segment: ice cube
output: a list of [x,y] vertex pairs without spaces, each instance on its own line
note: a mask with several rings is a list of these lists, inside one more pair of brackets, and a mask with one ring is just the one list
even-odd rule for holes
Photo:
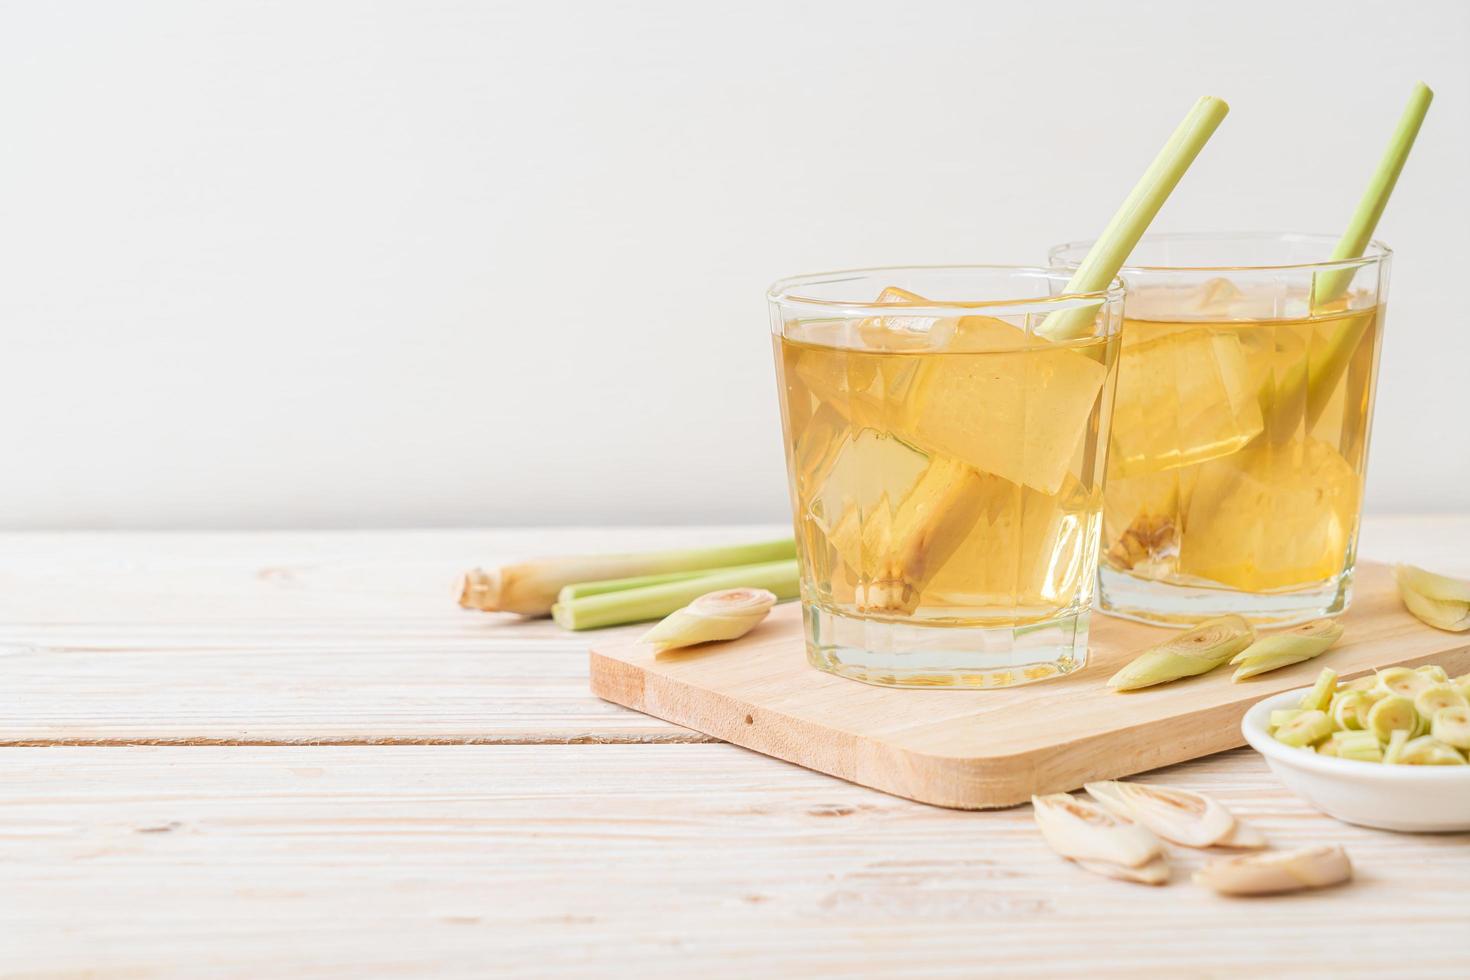
[[1264,440],[1247,450],[1202,465],[1191,497],[1180,542],[1179,572],[1248,591],[1266,591],[1325,581],[1342,571],[1356,526],[1361,485],[1360,476],[1332,447],[1319,440],[1306,438],[1279,445]]
[[906,389],[903,422],[895,431],[923,451],[959,459],[980,471],[1051,494],[1058,491],[1083,440],[1107,374],[1107,366],[1075,350],[1027,335],[1018,327],[989,317],[965,317],[957,329],[954,351],[923,358],[917,374]]
[[1257,384],[1236,332],[1185,327],[1132,344],[1125,331],[1112,426],[1109,474],[1130,477],[1194,464],[1236,452],[1261,432],[1263,425]]

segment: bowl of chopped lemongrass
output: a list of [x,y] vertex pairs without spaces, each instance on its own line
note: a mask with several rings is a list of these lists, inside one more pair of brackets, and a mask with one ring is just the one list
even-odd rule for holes
[[1399,831],[1442,832],[1470,830],[1470,674],[1452,678],[1439,666],[1428,665],[1416,668],[1393,667],[1340,684],[1335,671],[1324,669],[1313,687],[1279,694],[1253,705],[1242,721],[1242,733],[1287,787],[1329,815],[1352,824]]

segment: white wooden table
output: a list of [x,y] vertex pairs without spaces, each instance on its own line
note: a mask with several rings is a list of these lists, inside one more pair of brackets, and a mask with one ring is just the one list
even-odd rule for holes
[[[1058,975],[1463,977],[1470,973],[1470,835],[1406,836],[1348,827],[1319,814],[1283,790],[1255,756],[1242,749],[1149,776],[1215,793],[1283,845],[1344,842],[1360,876],[1346,889],[1266,900],[1223,900],[1180,879],[1159,890],[1096,878],[1062,862],[1040,843],[1027,808],[988,813],[953,812],[897,799],[745,751],[601,702],[586,693],[586,637],[455,607],[449,585],[463,567],[547,552],[674,546],[752,537],[773,528],[247,534],[10,534],[0,546],[0,976],[523,976]],[[1371,518],[1361,553],[1470,575],[1470,517]]]

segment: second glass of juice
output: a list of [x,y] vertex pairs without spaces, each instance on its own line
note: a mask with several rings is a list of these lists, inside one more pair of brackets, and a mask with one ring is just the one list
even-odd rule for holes
[[1097,555],[1104,453],[1121,323],[1122,284],[1102,292],[1067,295],[1065,273],[1041,267],[874,268],[782,280],[769,293],[800,569],[808,658],[814,666],[846,677],[893,686],[1005,687],[1069,673],[1085,663]]
[[[1105,493],[1099,603],[1104,612],[1161,624],[1187,624],[1234,612],[1259,623],[1285,624],[1343,612],[1350,601],[1390,252],[1375,241],[1361,259],[1331,261],[1334,238],[1287,234],[1225,235],[1148,235],[1135,249],[1122,272],[1128,291]],[[1072,269],[1087,252],[1088,242],[1053,248],[1053,265]]]

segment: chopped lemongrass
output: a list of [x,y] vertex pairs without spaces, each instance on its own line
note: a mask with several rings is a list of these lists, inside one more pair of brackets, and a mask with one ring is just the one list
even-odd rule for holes
[[1352,874],[1351,863],[1341,846],[1316,846],[1293,851],[1229,857],[1209,862],[1192,877],[1195,882],[1227,895],[1254,895],[1271,894],[1331,886],[1349,880]]
[[1445,707],[1436,712],[1431,723],[1431,735],[1441,742],[1463,751],[1470,751],[1470,707]]
[[553,610],[553,617],[561,627],[571,630],[591,629],[662,618],[709,592],[739,588],[764,589],[776,594],[779,599],[793,599],[799,592],[797,565],[794,559],[718,570],[693,579],[578,598],[564,604],[558,603]]
[[1429,664],[1416,667],[1415,671],[1425,676],[1430,678],[1437,683],[1449,683],[1451,680],[1446,670],[1442,666],[1435,664]]
[[1413,669],[1401,667],[1391,667],[1379,671],[1377,675],[1377,689],[1383,693],[1406,697],[1411,699],[1417,696],[1419,692],[1433,685],[1433,680]]
[[1369,674],[1357,678],[1342,686],[1349,691],[1371,691],[1377,686],[1377,678],[1375,674]]
[[1093,873],[1117,879],[1153,885],[1162,885],[1168,882],[1170,872],[1166,859],[1161,855],[1144,864],[1136,867],[1129,867],[1105,861],[1082,859],[1073,859],[1078,866]]
[[1334,695],[1329,709],[1329,713],[1335,725],[1344,730],[1363,730],[1366,726],[1366,716],[1373,703],[1365,691],[1357,690],[1345,690]]
[[1305,711],[1276,729],[1273,734],[1277,741],[1296,747],[1306,747],[1328,738],[1332,734],[1333,726],[1331,719],[1324,711]]
[[1382,745],[1373,733],[1365,731],[1348,732],[1338,731],[1332,737],[1336,750],[1336,754],[1339,758],[1352,759],[1360,761],[1381,762],[1383,757]]
[[1342,636],[1343,628],[1340,623],[1330,619],[1319,619],[1257,640],[1234,657],[1229,663],[1238,667],[1232,679],[1238,681],[1317,657],[1331,647]]
[[1388,764],[1399,764],[1402,751],[1410,739],[1411,735],[1410,731],[1402,729],[1396,729],[1391,732],[1384,752],[1383,763]]
[[1398,763],[1409,765],[1467,765],[1466,758],[1456,749],[1431,735],[1426,735],[1409,740],[1403,747],[1398,756]]
[[1091,800],[1063,793],[1032,797],[1034,818],[1049,846],[1061,856],[1077,861],[1103,862],[1127,868],[1139,868],[1163,857],[1162,844],[1155,835],[1130,818],[1113,813]]
[[1269,727],[1273,729],[1280,727],[1303,713],[1303,709],[1297,708],[1295,709],[1275,709],[1271,711],[1269,718]]
[[1470,582],[1432,573],[1414,566],[1398,565],[1394,568],[1400,595],[1406,607],[1413,615],[1429,625],[1443,630],[1460,632],[1470,630]]
[[1414,703],[1417,711],[1426,724],[1432,721],[1439,710],[1446,708],[1467,707],[1470,703],[1456,687],[1447,683],[1436,683],[1422,690],[1415,696]]
[[708,642],[730,640],[743,636],[765,619],[777,601],[777,595],[764,589],[738,588],[708,593],[697,598],[687,606],[670,614],[641,638],[640,642],[652,644],[658,653]]
[[1116,781],[1086,783],[1084,788],[1088,795],[1113,813],[1133,819],[1162,838],[1182,845],[1199,848],[1213,846],[1231,834],[1237,821],[1226,808],[1210,797],[1190,791],[1162,786]]
[[1139,654],[1109,680],[1108,685],[1118,691],[1130,691],[1204,673],[1216,668],[1250,645],[1255,636],[1251,625],[1239,616],[1230,615],[1209,620]]
[[1421,731],[1422,721],[1411,699],[1397,695],[1391,695],[1376,703],[1368,712],[1365,729],[1373,734],[1381,741],[1388,742],[1395,730],[1404,730],[1412,737]]
[[688,571],[705,571],[792,559],[796,556],[793,538],[755,544],[646,553],[546,558],[485,570],[476,568],[462,576],[459,587],[459,605],[477,610],[510,612],[534,616],[549,613],[561,589],[569,585]]
[[1312,689],[1301,699],[1300,706],[1305,710],[1328,711],[1331,706],[1332,697],[1336,689],[1337,673],[1330,668],[1323,668],[1318,677]]
[[[1228,105],[1216,97],[1203,97],[1197,101],[1125,200],[1082,261],[1064,289],[1065,293],[1088,293],[1106,290],[1162,206],[1228,112]],[[1072,340],[1089,335],[1101,304],[1096,304],[1050,313],[1036,331],[1042,337],[1055,341]]]

